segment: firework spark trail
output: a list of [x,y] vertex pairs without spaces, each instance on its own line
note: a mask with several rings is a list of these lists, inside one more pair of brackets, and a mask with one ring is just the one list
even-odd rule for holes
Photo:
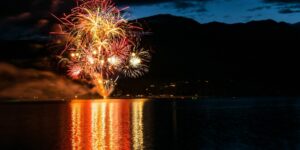
[[149,52],[139,47],[140,36],[142,32],[142,28],[133,24],[128,22],[125,17],[121,15],[121,11],[128,8],[118,9],[111,0],[77,0],[77,7],[72,9],[70,14],[65,15],[61,18],[57,18],[61,23],[62,32],[53,33],[59,35],[64,35],[66,43],[64,48],[61,53],[61,60],[66,62],[68,68],[68,75],[75,79],[84,79],[91,80],[97,88],[98,93],[104,97],[109,96],[112,92],[120,75],[136,78],[148,71],[148,67],[145,63],[149,63],[150,56]]

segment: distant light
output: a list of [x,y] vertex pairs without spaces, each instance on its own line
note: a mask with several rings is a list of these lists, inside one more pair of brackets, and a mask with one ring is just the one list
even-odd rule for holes
[[98,83],[101,84],[103,83],[103,80],[102,79],[98,79]]
[[97,51],[95,50],[94,49],[92,53],[95,55],[97,54]]
[[[131,58],[130,61],[130,65],[134,67],[138,67],[140,64],[141,63],[141,59],[139,57],[135,57],[135,56]],[[134,53],[133,52],[133,54],[134,54]]]
[[100,64],[103,65],[105,61],[104,60],[100,60]]
[[87,56],[87,60],[90,64],[94,64],[95,62],[94,58],[92,58],[94,57],[89,55]]
[[170,86],[171,87],[176,87],[176,84],[171,83]]
[[107,60],[111,65],[115,65],[116,66],[120,64],[120,62],[119,58],[115,56],[112,56],[107,59]]

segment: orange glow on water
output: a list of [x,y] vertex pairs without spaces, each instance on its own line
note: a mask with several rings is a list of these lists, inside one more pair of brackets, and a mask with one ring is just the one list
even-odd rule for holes
[[133,141],[133,149],[136,150],[140,150],[144,148],[143,141],[144,140],[143,137],[143,106],[144,102],[142,101],[138,101],[132,104],[133,105],[132,114],[133,114],[132,121],[133,131],[132,129]]
[[75,100],[70,103],[71,113],[71,132],[70,136],[71,142],[71,146],[73,150],[77,150],[81,149],[86,150],[132,150],[130,149],[138,150],[143,149],[143,145],[144,141],[143,136],[143,106],[146,100],[134,100],[130,101],[126,100],[97,100],[93,101],[89,100],[85,101]]
[[71,108],[72,112],[71,111],[72,118],[71,122],[72,122],[71,129],[72,135],[71,134],[72,139],[71,137],[72,142],[71,140],[72,146],[72,150],[80,149],[81,141],[82,143],[81,134],[81,127],[80,129],[81,123],[81,119],[82,121],[81,114],[81,108],[80,104],[76,103],[74,103]]

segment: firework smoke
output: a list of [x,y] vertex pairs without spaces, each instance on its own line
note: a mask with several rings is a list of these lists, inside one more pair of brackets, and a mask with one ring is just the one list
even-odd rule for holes
[[82,0],[77,2],[77,7],[73,8],[70,14],[65,15],[61,18],[58,18],[61,23],[62,32],[55,32],[53,34],[65,36],[65,46],[60,55],[62,61],[66,62],[68,69],[68,75],[74,79],[84,79],[92,81],[97,88],[99,94],[105,97],[109,96],[112,92],[120,75],[124,75],[126,77],[138,77],[149,71],[148,67],[145,63],[149,62],[150,56],[149,52],[139,47],[139,43],[142,30],[141,28],[128,22],[121,13],[122,9],[118,9],[111,0]]

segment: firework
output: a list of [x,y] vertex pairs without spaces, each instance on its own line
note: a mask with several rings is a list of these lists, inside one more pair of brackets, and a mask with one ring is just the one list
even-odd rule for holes
[[112,92],[120,75],[136,78],[148,71],[148,67],[145,63],[149,62],[150,56],[149,52],[143,49],[138,47],[142,30],[141,28],[128,22],[121,12],[123,9],[118,9],[111,0],[82,0],[77,2],[77,7],[73,8],[70,14],[65,15],[61,18],[58,18],[61,23],[62,32],[54,32],[54,34],[65,36],[65,46],[60,55],[61,60],[66,62],[68,69],[68,75],[75,79],[86,79],[91,81],[97,88],[98,93],[104,97],[109,96]]

